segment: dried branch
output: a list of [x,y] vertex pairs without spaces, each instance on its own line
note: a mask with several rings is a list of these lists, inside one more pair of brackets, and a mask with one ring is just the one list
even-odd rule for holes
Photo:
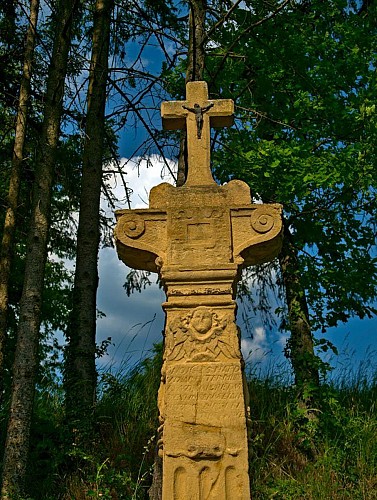
[[112,159],[116,166],[116,171],[112,171],[106,170],[105,173],[111,172],[112,173],[116,173],[120,175],[125,192],[126,199],[127,203],[129,209],[131,209],[130,196],[132,189],[128,187],[127,186],[127,182],[125,179],[123,171],[116,151],[115,152],[114,146],[107,133],[105,137],[105,138],[109,148],[112,154]]
[[284,0],[282,4],[274,11],[262,19],[248,26],[241,34],[237,36],[231,44],[226,52],[223,56],[222,60],[215,74],[211,79],[211,83],[215,82],[219,74],[223,69],[229,53],[231,53],[233,49],[245,35],[255,28],[266,22],[270,20],[278,14],[289,2],[289,0]]
[[165,165],[173,179],[176,181],[176,177],[169,165],[166,159],[163,151],[159,143],[154,136],[153,132],[141,113],[139,109],[137,108],[135,104],[127,95],[117,84],[116,82],[111,79],[109,80],[122,97],[126,100],[130,107],[136,114],[150,136],[157,148],[165,164]]
[[253,113],[254,114],[273,123],[275,123],[291,129],[297,131],[298,129],[288,124],[272,118],[267,115],[267,114],[259,112],[256,110],[251,108],[247,108],[240,106],[236,106],[236,109],[238,109]]
[[210,29],[204,37],[203,42],[204,44],[218,28],[223,25],[242,1],[243,0],[237,0],[233,5],[217,23]]

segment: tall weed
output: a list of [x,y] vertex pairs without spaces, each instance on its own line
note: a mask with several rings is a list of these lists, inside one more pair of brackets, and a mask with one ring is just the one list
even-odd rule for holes
[[[271,365],[271,369],[263,368],[263,373],[257,364],[247,370],[250,398],[251,417],[250,440],[250,475],[253,500],[328,500],[377,500],[377,370],[372,369],[374,360],[370,359],[357,366],[350,363],[321,385],[321,404],[317,410],[318,418],[309,421],[297,405],[296,394],[287,365]],[[162,359],[162,346],[156,346],[154,356],[141,362],[131,370],[115,373],[108,371],[101,374],[96,415],[97,427],[92,452],[86,455],[79,449],[66,446],[63,416],[63,393],[59,385],[38,391],[32,433],[32,449],[29,483],[30,498],[34,500],[109,499],[147,500],[155,451],[155,434],[158,423],[157,397]],[[314,453],[305,445],[308,438],[314,448]],[[78,466],[73,471],[69,464],[72,458]]]

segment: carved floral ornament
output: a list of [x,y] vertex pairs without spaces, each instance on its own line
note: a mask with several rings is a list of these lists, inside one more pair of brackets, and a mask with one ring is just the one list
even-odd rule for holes
[[240,354],[237,335],[232,332],[224,334],[226,327],[233,323],[233,319],[220,316],[210,308],[203,306],[199,306],[189,313],[183,316],[178,317],[169,322],[166,333],[166,359],[170,361],[178,361],[184,359],[188,361],[205,361],[214,360],[221,354],[229,359],[235,358],[238,359]]

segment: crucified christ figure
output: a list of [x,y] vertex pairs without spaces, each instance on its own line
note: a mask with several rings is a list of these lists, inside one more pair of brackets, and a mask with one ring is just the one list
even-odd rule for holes
[[195,103],[193,108],[183,105],[182,107],[190,112],[194,113],[197,126],[197,135],[198,139],[201,139],[202,130],[203,126],[203,114],[208,111],[208,110],[214,106],[214,103],[210,103],[208,106],[202,107],[199,104]]

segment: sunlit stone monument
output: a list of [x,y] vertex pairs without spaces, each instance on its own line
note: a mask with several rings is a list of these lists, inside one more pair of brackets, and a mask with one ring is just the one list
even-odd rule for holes
[[235,289],[241,268],[273,259],[279,250],[281,239],[281,205],[252,204],[249,187],[236,179],[220,187],[213,179],[210,168],[210,127],[230,126],[233,120],[233,102],[229,100],[209,100],[206,82],[187,83],[187,101],[163,102],[161,111],[164,129],[187,129],[188,153],[188,176],[184,186],[178,188],[164,182],[151,190],[148,209],[120,210],[116,212],[117,222],[115,236],[118,254],[121,260],[130,267],[159,273],[168,300],[162,304],[167,316],[164,337],[164,359],[158,401],[161,427],[160,452],[163,459],[163,500],[250,500],[248,469],[248,442],[247,438],[248,400],[243,374],[243,363],[238,329],[235,322]]

